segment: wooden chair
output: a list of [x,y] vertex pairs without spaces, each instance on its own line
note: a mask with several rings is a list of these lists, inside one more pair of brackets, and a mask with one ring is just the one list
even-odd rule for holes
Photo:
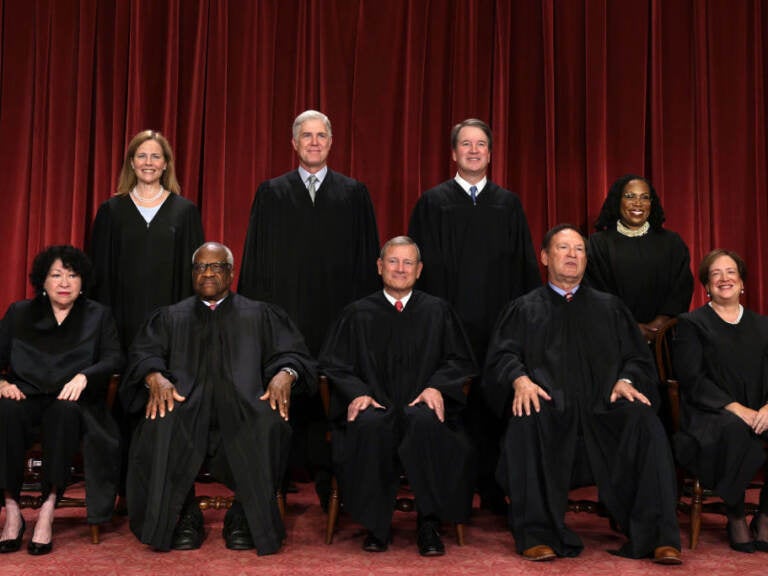
[[[335,474],[331,478],[331,492],[328,507],[328,516],[326,530],[326,544],[331,545],[340,507],[340,502],[338,484]],[[401,490],[398,494],[395,501],[395,509],[404,512],[409,512],[415,510],[415,503],[408,486],[407,479],[403,476],[401,480]],[[330,413],[330,382],[326,376],[322,375],[319,378],[319,391],[326,418]],[[462,547],[465,543],[464,536],[464,524],[455,524],[457,544]],[[326,439],[330,444],[331,438],[330,429],[326,434]],[[464,393],[468,395],[469,387],[469,382],[464,387]]]
[[[22,491],[39,491],[41,484],[42,448],[40,442],[36,441],[27,452]],[[66,492],[57,503],[57,508],[87,508],[85,497],[67,497]],[[21,494],[19,504],[21,508],[39,509],[45,501],[41,495]],[[119,383],[119,375],[114,374],[109,381],[105,402],[108,410],[111,411],[115,400]],[[73,484],[84,480],[84,471],[82,454],[78,454],[74,463],[72,475]],[[91,543],[100,544],[100,524],[89,524]]]
[[[234,501],[234,496],[216,496],[201,495],[194,497],[201,511],[210,510],[230,509]],[[284,522],[286,513],[286,501],[285,496],[279,488],[275,494],[281,518]],[[212,483],[217,481],[206,472],[201,472],[196,481],[199,483]]]
[[[714,513],[726,515],[725,504],[719,499],[712,500],[713,496],[712,492],[703,488],[698,478],[677,466],[679,503],[678,510],[688,514],[690,519],[690,530],[689,545],[692,550],[698,546],[702,517],[702,513]],[[671,342],[677,322],[677,318],[672,318],[660,328],[655,340],[655,350],[656,362],[660,380],[666,385],[669,402],[670,416],[674,432],[678,432],[680,428],[680,401],[679,382],[675,377],[671,357]],[[758,506],[752,503],[746,503],[745,508],[746,515],[752,515],[758,512]],[[759,487],[758,483],[749,487]]]

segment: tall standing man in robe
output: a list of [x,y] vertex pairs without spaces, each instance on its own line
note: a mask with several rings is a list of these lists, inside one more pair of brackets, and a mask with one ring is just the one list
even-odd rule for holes
[[[466,119],[452,128],[451,135],[452,157],[458,168],[455,177],[425,192],[417,202],[410,219],[409,234],[421,248],[424,270],[418,285],[421,290],[445,299],[453,306],[461,319],[471,343],[478,364],[483,367],[489,338],[498,315],[506,303],[542,284],[526,218],[518,196],[487,179],[493,141],[491,128],[479,119]],[[470,433],[478,453],[478,473],[477,486],[483,507],[498,511],[504,509],[503,498],[493,477],[498,457],[498,441],[504,428],[484,403],[478,387],[474,387],[470,395],[467,418]]]
[[236,498],[224,521],[224,536],[227,548],[242,550],[256,547],[260,556],[277,552],[286,534],[275,497],[287,463],[291,432],[288,420],[291,399],[299,392],[314,392],[316,385],[315,365],[298,330],[280,308],[261,302],[256,302],[229,291],[233,276],[233,258],[230,249],[218,243],[205,243],[193,255],[192,280],[196,295],[154,312],[137,335],[131,348],[129,368],[120,391],[126,410],[145,414],[133,437],[127,481],[130,527],[141,541],[159,550],[199,548],[204,538],[203,519],[194,499],[194,482],[204,460],[213,476],[230,486]]
[[[259,187],[253,202],[244,249],[238,289],[242,295],[258,300],[279,304],[299,327],[313,356],[317,356],[328,328],[345,305],[374,291],[379,285],[375,263],[380,248],[373,206],[365,184],[327,168],[327,160],[332,144],[331,123],[327,116],[318,111],[306,110],[294,120],[292,144],[298,159],[298,169],[264,182]],[[319,399],[314,398],[295,405],[296,412],[292,420],[297,427],[294,439],[299,454],[305,451],[309,466],[326,472],[329,465],[325,436],[325,419]],[[321,472],[317,481],[321,502],[326,503],[329,488],[328,475]],[[301,431],[309,423],[308,431]]]
[[464,386],[476,373],[471,349],[457,316],[445,300],[412,289],[422,270],[418,247],[409,237],[399,236],[385,243],[377,263],[385,288],[347,306],[329,333],[321,355],[321,367],[332,383],[331,418],[334,423],[334,454],[345,510],[369,530],[362,549],[372,552],[386,551],[399,479],[399,460],[404,468],[415,496],[419,527],[417,545],[422,556],[440,556],[445,550],[439,531],[441,520],[463,523],[469,518],[472,496],[472,449],[462,429],[460,417],[465,404]]
[[532,561],[550,560],[558,556],[577,556],[583,548],[580,538],[564,524],[569,488],[575,483],[595,482],[607,510],[628,539],[617,553],[632,558],[650,557],[655,563],[680,564],[680,542],[676,511],[676,475],[667,437],[654,407],[658,406],[657,378],[653,360],[631,313],[618,298],[581,284],[587,262],[586,243],[578,229],[565,223],[546,233],[540,258],[548,273],[549,283],[513,301],[502,313],[489,347],[484,383],[490,404],[509,419],[497,475],[510,499],[509,520],[518,552]]

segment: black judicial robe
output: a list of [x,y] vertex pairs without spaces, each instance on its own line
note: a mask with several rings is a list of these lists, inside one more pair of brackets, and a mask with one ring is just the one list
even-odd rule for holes
[[690,260],[688,248],[678,234],[664,229],[651,229],[647,234],[637,237],[628,237],[621,234],[615,228],[594,233],[589,240],[589,255],[585,282],[596,289],[616,295],[627,305],[638,323],[647,323],[659,315],[675,316],[688,311],[693,293],[693,278],[690,268]]
[[17,386],[27,396],[46,394],[58,394],[63,386],[77,374],[82,372],[87,378],[87,384],[78,401],[82,408],[83,426],[84,430],[82,444],[85,472],[87,514],[89,523],[96,524],[107,522],[112,517],[119,476],[120,453],[118,428],[106,407],[106,395],[110,376],[123,368],[123,358],[111,310],[82,296],[78,298],[66,319],[58,326],[48,298],[39,295],[34,299],[21,301],[11,304],[0,324],[0,367],[5,371],[4,378]]
[[541,277],[526,218],[520,201],[517,195],[488,181],[475,206],[465,191],[452,179],[424,193],[419,199],[412,213],[409,226],[409,235],[419,244],[424,268],[417,285],[419,289],[447,300],[455,309],[462,321],[478,362],[483,363],[489,338],[499,313],[508,302],[541,285]]
[[735,504],[743,498],[745,489],[765,460],[763,441],[737,416],[724,409],[726,405],[734,401],[757,411],[768,402],[768,318],[745,309],[740,323],[733,325],[725,322],[706,304],[691,312],[680,316],[673,342],[673,360],[675,372],[680,382],[681,431],[675,437],[675,452],[681,464],[694,472],[705,487],[713,489],[729,504]]
[[286,310],[304,336],[311,353],[317,355],[328,327],[345,305],[372,292],[380,285],[376,269],[379,242],[374,210],[365,185],[330,169],[316,193],[316,201],[312,202],[298,172],[295,170],[260,184],[253,202],[240,272],[238,291],[244,296],[262,301],[276,303]]
[[[345,509],[379,538],[385,541],[389,531],[399,474],[392,461],[399,444],[399,455],[408,476],[420,512],[434,514],[447,521],[462,522],[468,518],[471,506],[471,449],[461,427],[460,418],[466,399],[462,387],[477,374],[472,352],[457,315],[445,301],[415,290],[403,311],[399,312],[387,301],[381,290],[347,306],[330,331],[320,357],[321,370],[332,382],[331,410],[330,417],[334,425],[333,446]],[[391,445],[381,442],[359,445],[363,441],[349,430],[346,419],[347,407],[353,399],[362,395],[370,395],[386,408],[384,412],[371,407],[358,417],[359,421],[367,411],[381,413],[390,428],[377,432],[378,437],[392,434]],[[446,417],[442,425],[426,406],[409,409],[427,410],[437,426],[431,429],[431,435],[409,434],[406,406],[428,387],[436,388],[444,396]]]
[[95,283],[91,293],[94,299],[112,308],[124,350],[128,349],[134,336],[150,312],[161,306],[170,305],[192,295],[191,272],[192,253],[204,242],[202,225],[198,209],[192,202],[176,194],[169,194],[148,226],[130,197],[130,195],[113,196],[101,205],[95,218],[90,247],[90,255],[93,262]]
[[[216,415],[227,460],[259,554],[275,553],[279,548],[285,534],[275,498],[275,492],[284,473],[290,441],[290,427],[260,398],[271,379],[282,367],[291,367],[300,374],[293,393],[314,392],[316,387],[315,365],[299,332],[282,309],[231,293],[213,312],[195,296],[153,313],[137,336],[131,348],[129,367],[120,394],[127,412],[143,412],[149,396],[143,380],[149,372],[159,371],[172,381],[185,400],[157,424],[143,419],[133,437],[128,475],[128,502],[131,528],[141,541],[162,550],[169,549],[174,526],[188,492],[205,458],[212,409]],[[269,425],[276,418],[281,426]],[[268,418],[262,413],[266,406]]]
[[546,285],[512,302],[501,315],[489,349],[484,384],[489,402],[499,413],[509,415],[514,379],[525,374],[548,392],[553,401],[542,401],[541,412],[521,417],[510,416],[497,476],[510,497],[510,522],[519,552],[538,544],[550,545],[559,555],[576,556],[583,547],[579,538],[565,526],[564,519],[578,445],[582,444],[591,475],[598,486],[600,498],[629,540],[619,552],[629,557],[643,557],[653,553],[655,546],[666,545],[679,546],[679,531],[676,519],[675,471],[666,434],[652,407],[620,399],[611,405],[609,398],[618,378],[628,378],[654,405],[658,407],[657,379],[653,359],[629,311],[617,297],[581,286],[570,303]]

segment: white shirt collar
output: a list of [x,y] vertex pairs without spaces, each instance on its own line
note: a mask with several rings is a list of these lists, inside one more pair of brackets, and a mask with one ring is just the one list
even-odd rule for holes
[[[328,171],[327,164],[317,172],[313,174],[317,178],[316,189],[320,187],[326,176]],[[300,177],[305,186],[308,188],[309,184],[308,179],[311,173],[309,172],[301,166],[298,166],[298,172]]]
[[471,195],[470,191],[470,187],[474,185],[477,187],[477,195],[479,195],[483,190],[487,183],[487,177],[484,176],[478,183],[474,184],[470,183],[464,179],[457,173],[454,178],[457,184],[469,195]]
[[[385,297],[389,303],[393,306],[398,299],[393,297],[384,289],[383,292]],[[413,290],[405,296],[399,299],[402,304],[404,309],[409,300],[413,293]]]

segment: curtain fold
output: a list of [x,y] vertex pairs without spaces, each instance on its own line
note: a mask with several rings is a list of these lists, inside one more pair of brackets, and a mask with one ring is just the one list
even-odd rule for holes
[[[23,2],[0,2],[0,166],[5,178],[2,236],[9,273],[0,290],[0,309],[30,293],[26,276],[34,255],[47,244],[67,242],[85,247],[98,205],[114,193],[126,144],[139,129],[160,129],[173,144],[182,193],[200,206],[207,237],[230,244],[239,263],[253,196],[260,182],[296,167],[290,142],[292,118],[306,108],[321,108],[333,121],[334,138],[329,165],[366,183],[374,201],[382,239],[404,232],[419,193],[454,175],[449,142],[450,126],[469,116],[489,121],[495,136],[490,177],[521,196],[536,244],[549,226],[568,220],[590,231],[612,180],[627,172],[643,173],[653,181],[667,213],[667,227],[681,234],[690,247],[694,266],[714,246],[740,251],[750,268],[745,304],[763,313],[768,312],[768,203],[766,97],[768,11],[763,0],[639,0],[635,2],[528,0],[259,0],[31,0]],[[695,304],[703,302],[703,290],[697,290]]]

